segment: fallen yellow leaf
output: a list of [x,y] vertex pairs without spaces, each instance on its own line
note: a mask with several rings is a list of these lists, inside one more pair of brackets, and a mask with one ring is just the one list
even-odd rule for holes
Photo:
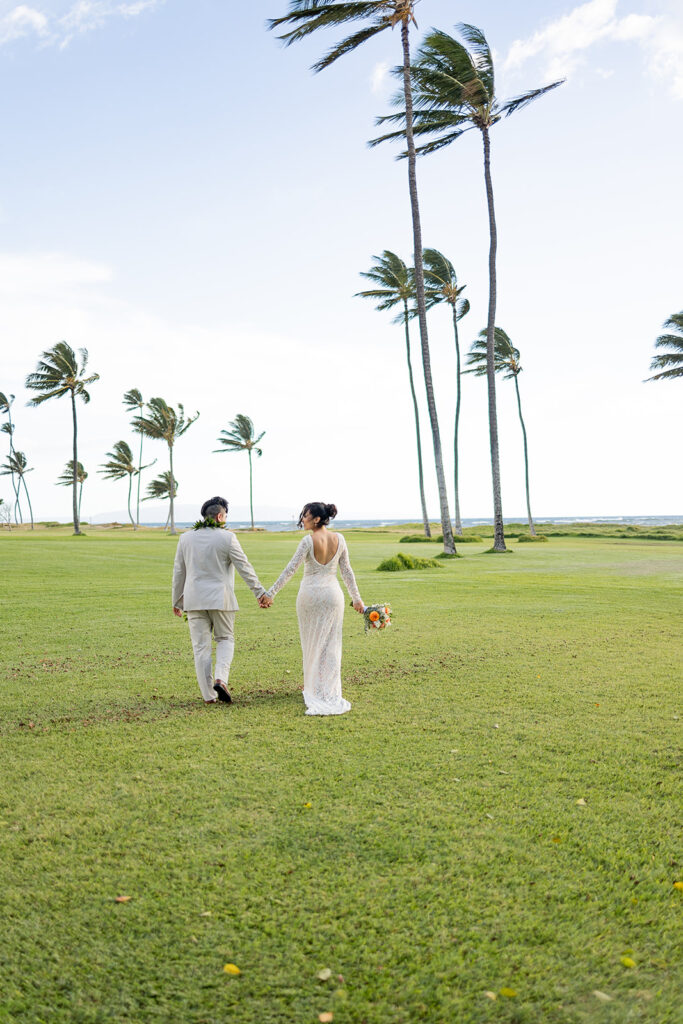
[[326,981],[330,979],[332,972],[330,968],[325,968],[320,970],[317,974],[317,978],[322,981]]
[[593,990],[592,994],[598,999],[602,1002],[607,1002],[612,1001],[612,997],[605,993],[599,990]]
[[576,800],[576,805],[581,806],[587,806],[586,801],[584,798],[580,798]]
[[494,1002],[497,998],[497,994],[495,992],[489,991],[485,991],[485,996]]
[[306,808],[310,808],[312,807],[312,803],[310,802],[306,802],[308,803],[304,803],[303,807]]
[[228,974],[234,976],[241,975],[241,971],[239,967],[232,963],[228,963],[224,965],[223,971]]
[[129,901],[133,898],[129,895],[120,895],[115,898],[115,902],[120,903],[124,903]]
[[673,887],[681,891],[683,891],[683,881],[677,881],[673,883]]
[[318,1016],[318,1020],[323,1024],[330,1024],[334,1019],[334,1014],[330,1010],[325,1012],[321,1012]]
[[507,987],[503,987],[500,991],[500,995],[510,998],[517,996],[517,992],[512,989]]
[[627,968],[634,968],[636,965],[635,961],[629,956],[623,956],[619,959],[622,965]]
[[208,917],[212,915],[212,912],[210,911],[203,911],[205,912],[201,912],[199,916],[204,917]]

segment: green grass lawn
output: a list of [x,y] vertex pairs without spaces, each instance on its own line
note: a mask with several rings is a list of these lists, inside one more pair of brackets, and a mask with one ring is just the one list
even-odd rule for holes
[[[22,1023],[315,1024],[328,1011],[336,1024],[628,1022],[681,1022],[683,906],[681,820],[681,544],[639,540],[554,538],[547,545],[516,545],[506,558],[481,553],[491,542],[463,546],[463,557],[430,571],[378,574],[378,563],[401,550],[395,533],[347,533],[350,552],[365,602],[389,601],[395,610],[392,630],[365,637],[361,619],[349,609],[345,620],[344,693],[354,705],[350,715],[327,719],[304,717],[296,611],[297,577],[264,613],[238,579],[237,649],[231,679],[235,705],[204,708],[195,681],[187,626],[170,613],[170,579],[175,541],[159,532],[91,531],[82,539],[56,530],[0,536],[0,742],[2,749],[0,800],[0,1021]],[[296,546],[293,535],[247,534],[241,540],[265,584],[272,582]],[[418,555],[432,558],[440,548],[424,544]],[[224,973],[225,963],[237,964],[241,976]]]

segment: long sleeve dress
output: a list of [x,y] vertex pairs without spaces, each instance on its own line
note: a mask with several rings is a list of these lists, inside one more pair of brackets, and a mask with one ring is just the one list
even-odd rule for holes
[[342,697],[341,678],[342,628],[345,600],[336,576],[339,569],[352,601],[361,599],[350,563],[345,538],[337,533],[339,539],[336,553],[327,565],[319,563],[315,557],[312,536],[308,535],[302,539],[293,557],[267,595],[274,597],[289,580],[303,561],[304,573],[296,604],[303,658],[304,689],[303,693],[307,715],[323,715],[342,714],[350,710],[351,704]]

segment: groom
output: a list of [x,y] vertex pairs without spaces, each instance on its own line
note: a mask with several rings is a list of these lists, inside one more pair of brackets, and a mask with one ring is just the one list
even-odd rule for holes
[[[234,534],[224,527],[229,503],[218,495],[205,502],[201,509],[202,519],[195,524],[194,529],[182,534],[178,542],[173,573],[172,601],[174,615],[181,617],[184,610],[187,614],[198,682],[205,703],[214,704],[218,700],[228,703],[233,702],[227,686],[230,667],[234,652],[234,618],[239,607],[234,592],[235,567],[262,606],[266,608],[272,604]],[[216,642],[215,673],[212,673],[212,631]]]

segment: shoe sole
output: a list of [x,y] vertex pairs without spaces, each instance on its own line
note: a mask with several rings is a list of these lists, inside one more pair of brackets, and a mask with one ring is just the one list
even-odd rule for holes
[[224,702],[229,704],[232,703],[232,699],[228,691],[218,684],[214,684],[213,688],[217,695],[219,701]]

